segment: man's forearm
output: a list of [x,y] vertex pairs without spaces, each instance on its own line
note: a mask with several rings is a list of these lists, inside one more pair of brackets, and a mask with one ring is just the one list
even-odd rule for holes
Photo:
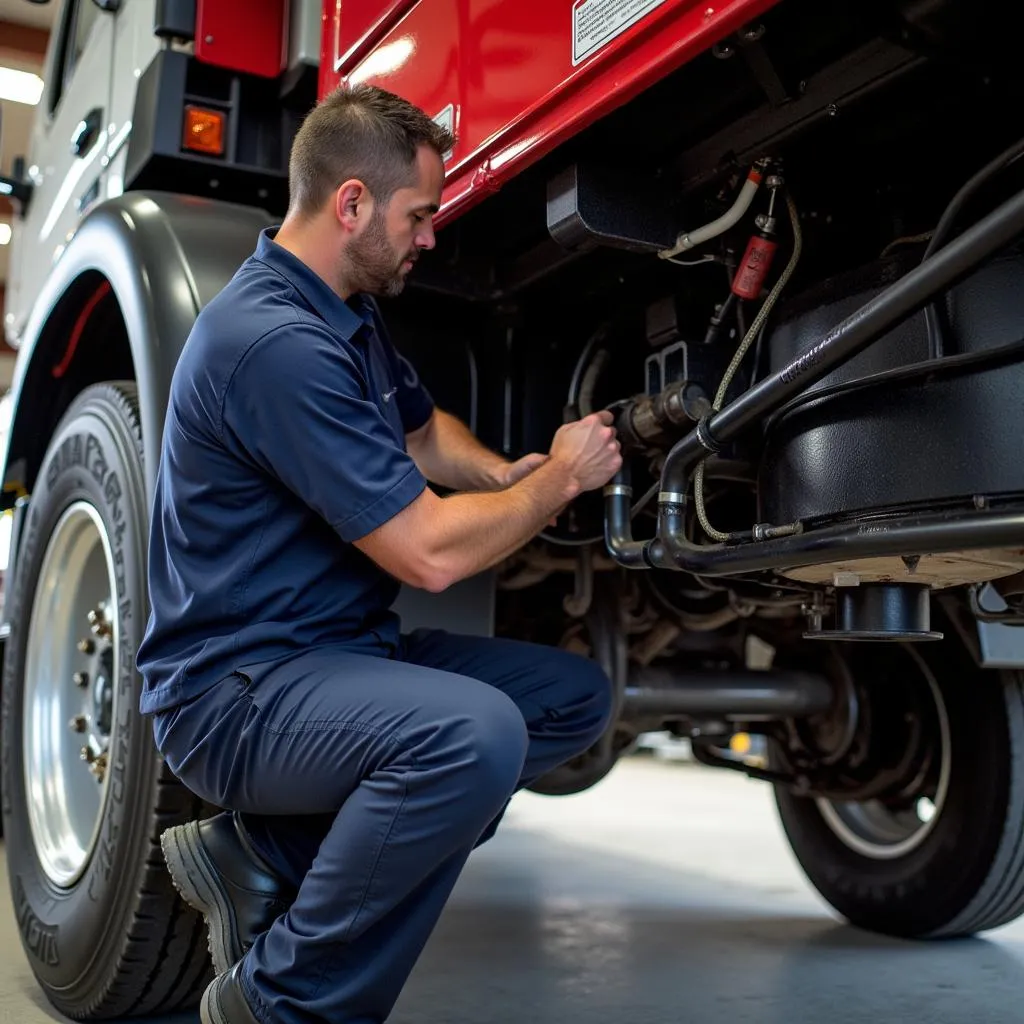
[[540,532],[554,514],[579,494],[578,484],[556,464],[546,464],[529,476],[501,492],[457,494],[441,499],[431,532],[432,554],[445,584],[473,575],[495,565],[516,551]]
[[493,566],[538,534],[547,522],[581,493],[604,484],[623,464],[610,413],[604,410],[563,426],[557,431],[548,455],[527,455],[510,466],[525,473],[499,491],[460,493],[442,499],[427,486],[410,504],[368,534],[354,541],[357,547],[393,576],[417,588],[438,591]]
[[501,488],[503,477],[509,464],[505,459],[482,444],[459,419],[437,408],[426,429],[409,437],[409,452],[426,478],[438,485],[458,491],[493,491]]

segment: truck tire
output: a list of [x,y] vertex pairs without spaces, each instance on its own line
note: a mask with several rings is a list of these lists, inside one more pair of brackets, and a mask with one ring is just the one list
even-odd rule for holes
[[141,432],[134,384],[108,383],[90,387],[73,401],[50,442],[31,499],[13,583],[12,627],[4,658],[0,761],[9,884],[23,947],[39,984],[56,1009],[74,1019],[97,1020],[195,1005],[211,975],[203,920],[179,899],[165,869],[158,838],[165,828],[202,814],[202,804],[172,777],[154,745],[150,723],[138,712],[140,681],[134,659],[147,619],[146,569],[147,518]]
[[966,936],[993,929],[1014,919],[1024,910],[1024,677],[1020,672],[980,670],[961,647],[951,640],[932,645],[928,656],[912,651],[933,696],[942,754],[934,797],[915,807],[912,792],[896,809],[876,800],[857,804],[797,796],[788,788],[776,787],[776,800],[782,825],[797,859],[815,889],[849,922],[865,929],[899,937],[925,939]]

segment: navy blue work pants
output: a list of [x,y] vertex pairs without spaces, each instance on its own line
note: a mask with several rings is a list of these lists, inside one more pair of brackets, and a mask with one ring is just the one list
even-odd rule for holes
[[268,1024],[378,1024],[386,1019],[434,927],[471,850],[492,835],[513,792],[587,749],[608,726],[612,685],[597,664],[563,650],[515,641],[419,631],[406,635],[395,658],[356,655],[336,648],[314,649],[283,661],[250,667],[190,703],[156,717],[155,737],[172,770],[194,793],[220,807],[241,811],[254,845],[299,891],[292,907],[258,938],[245,960],[242,984],[256,1016]]

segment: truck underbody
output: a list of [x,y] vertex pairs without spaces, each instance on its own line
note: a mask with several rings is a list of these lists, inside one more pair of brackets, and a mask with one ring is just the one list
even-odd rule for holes
[[[595,748],[533,787],[556,796],[595,785],[643,733],[661,729],[689,739],[699,760],[772,783],[793,850],[819,891],[850,921],[887,933],[931,938],[993,928],[1024,907],[1024,774],[1024,676],[1024,474],[1020,361],[1023,357],[1024,94],[1007,15],[992,3],[783,0],[504,178],[477,175],[474,202],[454,205],[404,295],[383,305],[391,333],[438,402],[509,458],[546,449],[559,424],[597,409],[613,409],[628,458],[606,493],[585,495],[494,574],[493,632],[570,649],[600,660],[617,688],[617,719]],[[111,565],[145,534],[145,497],[165,400],[142,352],[173,366],[174,348],[147,342],[145,318],[120,298],[131,288],[129,270],[92,270],[87,260],[61,284],[25,363],[5,477],[22,488],[4,678],[4,812],[19,919],[40,982],[63,1011],[90,1019],[194,999],[205,970],[194,927],[149,859],[161,827],[197,810],[152,754],[134,706],[133,653],[145,599],[139,550],[121,558],[122,576],[81,571],[72,610],[37,596],[53,567],[75,563],[76,529],[116,535]],[[251,209],[231,211],[204,165],[135,147],[127,192],[90,213],[66,257],[122,245],[119,225],[146,212],[197,263],[205,239],[226,265],[195,287],[210,291],[258,228],[285,212],[280,177],[282,148],[252,185]],[[61,746],[30,739],[40,692],[41,619],[59,621],[71,637],[91,612],[77,649],[90,664],[55,657],[43,667],[89,690],[89,782],[123,794],[115,814],[104,794],[72,865],[38,839],[52,825],[30,809],[32,777]],[[133,880],[109,912],[127,946],[104,936],[105,981],[74,973],[99,925],[73,902],[76,886],[109,884],[115,864]],[[102,422],[96,452],[121,452],[116,488],[87,450],[85,422]],[[190,311],[155,280],[156,324],[185,324]],[[62,486],[78,461],[95,479],[72,505]],[[763,736],[767,756],[748,757],[730,747],[736,734]],[[63,940],[45,902],[55,889],[68,893]],[[175,906],[167,935],[146,936],[144,916]],[[146,960],[146,984],[127,984],[130,954]],[[123,243],[124,261],[146,267],[154,252]],[[292,119],[307,83],[286,82]],[[110,846],[99,884],[90,857]],[[160,56],[165,76],[180,55]]]
[[[1020,187],[1019,128],[1012,113],[1020,87],[993,37],[964,5],[820,5],[783,3],[556,150],[447,228],[411,290],[392,313],[397,337],[439,397],[473,422],[483,439],[514,456],[542,446],[565,417],[610,406],[631,443],[632,497],[621,495],[636,538],[655,537],[666,455],[706,415],[741,341],[749,346],[723,397],[726,404],[800,357],[863,305],[920,266],[950,200],[979,169],[1000,158],[957,206],[935,249],[959,234]],[[779,665],[817,665],[855,653],[833,645],[859,631],[897,644],[931,636],[927,592],[952,632],[965,626],[957,611],[982,584],[1016,576],[1024,566],[1019,521],[981,550],[973,539],[962,551],[930,534],[931,553],[895,548],[866,557],[844,549],[871,521],[936,512],[952,518],[1004,504],[1012,521],[1024,478],[1008,435],[1017,413],[1015,374],[998,368],[1019,358],[1018,259],[1011,249],[990,264],[957,268],[959,284],[907,320],[894,319],[879,341],[716,452],[703,450],[702,513],[681,499],[683,535],[695,547],[727,539],[734,557],[717,562],[710,549],[696,572],[648,568],[626,573],[605,547],[607,498],[586,497],[511,562],[499,582],[498,630],[504,634],[601,650],[622,676],[624,716],[610,749],[624,749],[641,729],[666,727],[700,737],[696,748],[721,764],[720,748],[738,728],[776,730],[763,722],[796,698],[786,678],[748,712],[704,702],[700,678],[709,668],[743,670],[759,655]],[[767,179],[737,225],[671,259],[659,258],[686,229],[715,221],[733,207],[751,168],[762,166]],[[758,217],[774,217],[774,264],[755,297],[739,300],[732,290]],[[831,528],[764,571],[744,571],[748,542],[786,536]],[[658,702],[650,692],[652,673],[667,663],[680,682],[693,672],[695,718],[675,685]],[[792,202],[802,250],[791,268],[796,236],[786,203]],[[873,656],[896,659],[891,646]]]

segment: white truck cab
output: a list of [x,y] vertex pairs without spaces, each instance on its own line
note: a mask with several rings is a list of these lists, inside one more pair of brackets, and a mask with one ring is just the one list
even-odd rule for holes
[[44,67],[44,87],[25,160],[27,183],[32,187],[31,200],[14,226],[4,325],[9,342],[16,348],[23,334],[32,307],[54,263],[59,260],[82,215],[98,201],[119,194],[123,187],[126,146],[131,134],[136,82],[162,45],[153,32],[155,0],[98,3],[94,0],[55,0],[59,4]]
[[[20,344],[34,304],[52,268],[59,259],[84,214],[100,202],[121,195],[130,176],[126,166],[134,134],[140,86],[160,54],[172,52],[184,58],[195,54],[196,44],[190,33],[194,29],[195,4],[168,3],[164,0],[51,0],[56,10],[43,73],[45,83],[25,160],[24,184],[31,188],[31,198],[14,224],[4,323],[5,334],[13,348]],[[315,99],[315,77],[319,60],[321,6],[318,0],[294,0],[280,3],[286,57],[273,85],[286,87],[305,77],[305,106]],[[223,99],[224,110],[232,105],[231,85],[225,77],[216,96],[197,96],[200,103]],[[176,112],[167,95],[146,112],[166,117]],[[210,174],[204,186],[211,196],[226,190],[227,183]],[[158,130],[177,140],[179,127],[163,121]],[[231,71],[226,63],[209,67]]]

